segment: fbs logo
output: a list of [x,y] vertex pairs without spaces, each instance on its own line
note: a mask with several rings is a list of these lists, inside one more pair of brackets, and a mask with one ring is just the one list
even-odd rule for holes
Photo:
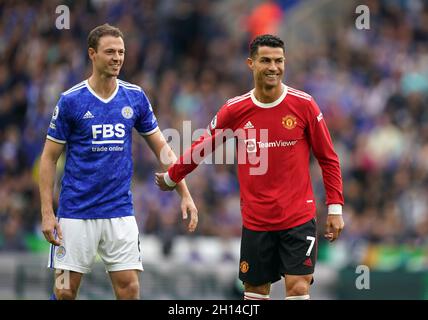
[[282,124],[284,127],[285,128],[290,130],[295,128],[297,124],[297,121],[295,116],[291,115],[286,115],[286,116],[282,118]]
[[111,137],[123,138],[125,135],[125,125],[120,123],[114,125],[112,124],[106,124],[92,125],[92,130],[93,138],[96,139],[100,133],[101,134],[103,138],[113,138]]
[[243,260],[240,264],[240,271],[243,273],[247,273],[249,269],[249,265],[248,262],[244,261]]

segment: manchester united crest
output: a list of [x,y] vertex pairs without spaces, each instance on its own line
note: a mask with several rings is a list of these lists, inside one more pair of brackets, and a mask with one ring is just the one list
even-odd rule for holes
[[248,272],[249,268],[249,266],[248,262],[244,261],[243,260],[240,264],[240,270],[243,274],[244,273]]
[[297,124],[297,121],[295,116],[291,115],[286,115],[286,116],[282,118],[282,124],[284,127],[285,128],[290,130],[295,128]]

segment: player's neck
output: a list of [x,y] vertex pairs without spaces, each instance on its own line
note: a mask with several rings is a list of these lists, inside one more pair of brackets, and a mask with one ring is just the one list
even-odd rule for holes
[[271,103],[277,100],[281,96],[283,92],[283,87],[281,82],[278,86],[274,87],[255,86],[254,95],[257,100],[262,103]]
[[117,84],[116,77],[103,77],[99,75],[96,74],[92,74],[88,79],[88,83],[92,90],[94,90],[96,94],[103,98],[108,98],[112,95],[116,88]]

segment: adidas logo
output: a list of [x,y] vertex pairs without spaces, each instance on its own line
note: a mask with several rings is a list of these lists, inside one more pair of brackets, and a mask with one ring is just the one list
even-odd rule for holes
[[83,117],[83,119],[87,119],[94,118],[94,117],[90,111],[87,111]]
[[253,123],[252,125],[251,121],[248,121],[244,126],[243,128],[245,129],[249,129],[254,128]]
[[304,261],[303,265],[310,267],[314,266],[313,265],[312,262],[310,258],[308,258]]

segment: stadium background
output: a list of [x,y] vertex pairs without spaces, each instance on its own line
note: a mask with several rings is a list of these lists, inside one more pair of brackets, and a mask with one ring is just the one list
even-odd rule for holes
[[[319,238],[319,257],[312,299],[428,299],[428,2],[423,0],[377,0],[367,1],[305,0],[262,1],[258,0],[165,0],[119,1],[112,0],[44,1],[0,1],[0,299],[45,299],[50,295],[53,273],[45,268],[48,246],[41,233],[37,179],[37,166],[53,108],[61,92],[89,75],[90,67],[86,49],[86,36],[94,26],[108,22],[121,28],[125,35],[126,57],[120,79],[141,85],[149,97],[162,128],[183,129],[182,121],[191,120],[192,130],[205,127],[225,100],[248,91],[252,86],[252,77],[245,64],[249,40],[256,34],[271,32],[279,35],[285,40],[287,53],[286,84],[312,94],[322,109],[341,160],[346,204],[344,208],[345,230],[337,243],[330,245]],[[142,139],[136,136],[134,142],[135,170],[133,184],[136,218],[141,231],[145,270],[141,277],[142,299],[239,299],[241,289],[237,276],[241,224],[238,187],[233,165],[202,165],[186,179],[200,213],[200,223],[195,234],[187,235],[179,213],[179,197],[174,193],[162,193],[155,188],[153,174],[158,168],[155,158]],[[113,299],[110,285],[101,263],[97,262],[92,273],[84,279],[80,294],[80,299]],[[318,218],[321,227],[326,214],[321,176],[317,163],[312,162],[313,183],[317,198]],[[365,3],[370,9],[370,30],[357,30],[355,7]],[[57,30],[55,8],[62,3],[70,8],[70,30]],[[370,270],[370,289],[357,290],[357,265],[367,265]],[[282,284],[273,286],[272,299],[284,298]]]

